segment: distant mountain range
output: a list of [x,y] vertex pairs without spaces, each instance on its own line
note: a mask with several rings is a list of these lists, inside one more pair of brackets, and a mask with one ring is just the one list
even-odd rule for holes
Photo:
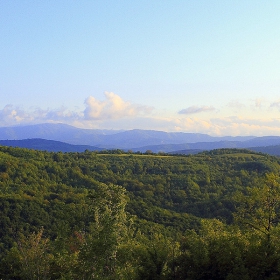
[[168,132],[149,130],[140,130],[138,129],[125,131],[117,130],[82,129],[63,124],[49,124],[43,124],[23,126],[5,127],[0,128],[0,145],[15,146],[50,151],[75,152],[80,152],[86,150],[119,149],[146,152],[148,149],[154,152],[195,153],[200,151],[224,148],[245,148],[276,155],[280,155],[280,137],[276,136],[254,137],[256,136],[242,136],[234,137],[230,136],[220,137],[215,137],[205,134],[196,133]]
[[261,147],[263,148],[268,146],[272,149],[278,145],[280,145],[280,137],[268,136],[270,137],[256,137],[252,139],[241,141],[225,141],[227,140],[208,142],[200,142],[192,143],[176,144],[156,145],[152,145],[141,147],[140,150],[141,151],[151,150],[155,152],[163,151],[168,152],[182,152],[186,150],[198,150],[196,151],[210,150],[224,148],[244,148],[249,149],[257,147]]
[[202,142],[231,141],[243,141],[255,138],[256,137],[213,137],[206,134],[194,133],[168,132],[149,130],[140,130],[138,129],[125,131],[117,130],[84,129],[82,129],[63,124],[54,124],[48,123],[46,124],[41,124],[24,126],[4,127],[0,127],[0,140],[17,140],[37,138],[59,141],[76,145],[89,145],[104,148],[112,148],[129,149],[142,147],[152,145],[179,144]]

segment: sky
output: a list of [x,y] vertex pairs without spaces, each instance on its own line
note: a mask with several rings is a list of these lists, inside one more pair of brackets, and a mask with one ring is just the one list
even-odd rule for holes
[[0,127],[46,123],[63,123],[83,128],[96,129],[143,129],[179,132],[204,133],[215,136],[236,135],[280,135],[280,0],[139,0],[135,1],[121,0],[49,0],[45,1],[15,0],[0,0]]

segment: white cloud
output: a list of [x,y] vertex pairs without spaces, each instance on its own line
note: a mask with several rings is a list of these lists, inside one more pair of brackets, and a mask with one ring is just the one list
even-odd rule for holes
[[215,110],[215,108],[211,106],[203,106],[199,107],[195,106],[190,106],[192,107],[189,107],[178,112],[180,114],[195,114],[204,112],[213,111]]
[[84,111],[84,115],[85,119],[92,120],[111,120],[124,118],[129,117],[134,117],[143,114],[150,114],[153,109],[150,107],[139,105],[131,104],[130,102],[124,101],[121,97],[116,94],[112,92],[105,92],[106,101],[100,101],[95,98],[91,96],[85,100],[86,108]]

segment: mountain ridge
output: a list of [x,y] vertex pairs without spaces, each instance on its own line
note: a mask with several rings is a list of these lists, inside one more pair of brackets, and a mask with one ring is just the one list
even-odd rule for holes
[[245,141],[255,138],[255,136],[239,136],[235,137],[231,136],[227,136],[217,137],[199,133],[175,132],[169,132],[150,130],[143,130],[137,129],[122,131],[124,130],[83,129],[64,124],[54,124],[48,123],[46,124],[42,124],[22,126],[6,127],[0,127],[0,140],[17,140],[37,138],[64,142],[69,144],[78,145],[88,145],[103,148],[108,148],[131,149],[138,148],[146,146],[164,144],[179,144],[203,142],[215,142],[223,140],[227,141],[232,140]]
[[261,137],[251,136],[223,136],[219,137],[206,134],[182,132],[169,132],[150,130],[143,130],[139,129],[127,130],[83,129],[64,124],[55,124],[47,123],[43,124],[11,127],[0,127],[0,145],[4,145],[57,152],[57,151],[68,152],[83,152],[84,150],[97,151],[108,149],[120,149],[126,151],[130,150],[134,152],[145,152],[148,150],[154,152],[179,153],[183,154],[196,153],[203,151],[224,148],[244,148],[271,154],[274,155],[280,155],[280,136],[265,136]]

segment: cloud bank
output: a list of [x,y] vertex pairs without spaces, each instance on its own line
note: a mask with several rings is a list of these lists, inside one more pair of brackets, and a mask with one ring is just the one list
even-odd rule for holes
[[85,109],[81,111],[71,111],[66,108],[62,107],[58,109],[43,109],[37,108],[29,110],[25,110],[10,104],[5,106],[0,112],[0,125],[4,126],[24,124],[30,124],[46,122],[62,122],[79,126],[88,126],[93,127],[97,126],[103,122],[110,120],[112,121],[121,119],[125,119],[127,120],[137,118],[137,117],[150,115],[154,109],[153,107],[135,104],[126,101],[116,94],[112,92],[104,92],[105,100],[103,101],[98,100],[92,96],[90,96],[84,101]]
[[61,122],[65,121],[69,122],[82,118],[82,113],[70,111],[63,107],[59,109],[53,110],[49,109],[45,110],[38,108],[31,110],[27,111],[9,104],[4,107],[0,112],[0,125],[4,126],[24,124],[30,123],[30,124],[46,122]]
[[[27,110],[11,105],[7,105],[2,109],[0,109],[0,126],[24,125],[28,124],[49,123],[63,123],[83,128],[120,129],[145,129],[167,131],[177,131],[209,134],[215,136],[230,135],[234,136],[241,135],[253,135],[257,136],[270,135],[280,135],[280,101],[271,102],[266,106],[262,100],[254,100],[254,106],[246,106],[236,100],[225,106],[226,113],[221,114],[214,108],[210,106],[193,106],[183,109],[177,114],[170,116],[166,116],[165,114],[155,113],[153,108],[148,106],[134,104],[123,99],[115,93],[105,91],[104,100],[99,100],[92,96],[87,97],[84,103],[84,108],[77,111],[73,111],[63,107],[56,109],[45,109],[35,108]],[[242,109],[244,113],[248,111],[247,116],[240,117],[236,108]],[[198,114],[204,112],[204,119]],[[264,115],[259,114],[259,112],[266,110]],[[224,116],[233,112],[232,116]],[[214,117],[211,111],[216,111]],[[206,112],[211,112],[207,118]],[[252,112],[256,114],[254,118]]]

